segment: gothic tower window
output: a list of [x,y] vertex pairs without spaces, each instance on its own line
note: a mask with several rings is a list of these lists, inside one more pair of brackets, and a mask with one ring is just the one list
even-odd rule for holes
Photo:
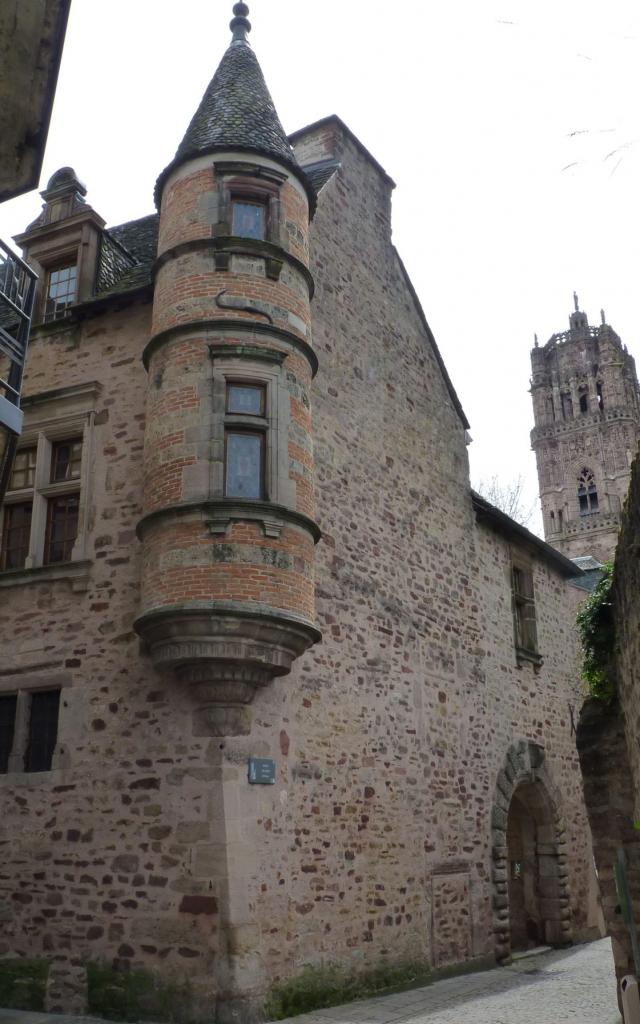
[[563,417],[565,420],[569,420],[573,418],[573,405],[571,396],[567,393],[563,393],[561,396],[562,407]]
[[601,412],[604,408],[604,404],[602,384],[597,382],[597,393],[598,407]]
[[579,400],[580,408],[580,412],[584,414],[588,412],[588,398],[586,393],[582,393]]
[[589,469],[584,468],[580,474],[578,492],[580,515],[587,515],[598,511],[598,499],[597,490],[593,474]]

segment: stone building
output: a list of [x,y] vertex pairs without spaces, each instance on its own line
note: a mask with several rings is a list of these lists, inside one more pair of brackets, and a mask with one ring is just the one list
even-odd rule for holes
[[260,1017],[267,994],[307,969],[433,968],[508,959],[512,948],[579,941],[599,934],[591,846],[574,739],[574,711],[581,701],[573,618],[582,592],[572,584],[574,564],[473,493],[469,486],[466,419],[414,290],[391,240],[391,178],[335,115],[286,137],[248,40],[247,5],[235,5],[232,41],[173,159],[155,185],[158,213],[108,229],[70,167],[55,173],[43,193],[44,209],[18,240],[42,281],[25,386],[25,428],[1,518],[0,627],[5,655],[0,673],[0,790],[2,834],[0,966],[42,965],[43,1006],[108,1014],[119,997],[138,1016],[227,1021]]
[[530,438],[536,455],[545,538],[570,558],[590,555],[601,562],[613,559],[620,524],[622,507],[629,487],[631,464],[640,442],[640,390],[634,360],[601,312],[602,324],[591,327],[574,294],[575,308],[569,319],[569,331],[553,335],[544,347],[535,346],[531,353],[532,370],[531,387],[535,424]]

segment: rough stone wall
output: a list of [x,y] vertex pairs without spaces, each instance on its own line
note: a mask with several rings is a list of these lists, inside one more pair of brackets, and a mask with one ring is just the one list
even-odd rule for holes
[[570,588],[553,572],[537,566],[535,579],[545,666],[515,668],[508,544],[473,522],[463,430],[400,274],[387,236],[389,187],[349,140],[326,130],[324,140],[303,140],[299,150],[316,158],[338,156],[343,167],[322,192],[311,235],[317,291],[314,309],[314,341],[322,367],[314,386],[318,513],[325,537],[318,550],[318,617],[325,639],[292,673],[261,694],[254,708],[255,729],[250,740],[226,740],[226,755],[234,762],[252,749],[276,758],[278,775],[276,790],[239,792],[240,829],[253,836],[254,866],[246,864],[248,891],[261,929],[260,952],[268,977],[288,977],[304,963],[348,962],[354,967],[418,957],[437,965],[493,952],[491,817],[497,775],[513,741],[525,736],[544,742],[550,772],[565,798],[562,809],[568,838],[571,900],[575,937],[593,934],[595,920],[587,920],[590,862],[589,843],[568,704],[578,705]]
[[[34,583],[1,590],[0,621],[3,655],[0,692],[11,692],[22,687],[63,686],[56,768],[49,773],[0,775],[2,866],[0,870],[0,956],[43,957],[71,972],[85,960],[105,961],[118,967],[153,965],[166,982],[190,977],[196,1007],[200,997],[211,1003],[218,909],[213,892],[198,878],[199,846],[209,837],[216,810],[212,787],[216,771],[208,741],[191,737],[191,712],[177,688],[169,686],[152,670],[132,629],[138,605],[140,547],[134,532],[141,510],[145,378],[140,356],[149,331],[150,305],[129,308],[67,328],[35,332],[24,386],[27,396],[96,379],[103,385],[97,408],[91,486],[88,557],[92,560],[88,590],[75,593],[70,581]],[[84,970],[74,988],[50,986],[50,1007],[82,1010]]]
[[613,596],[616,627],[616,661],[620,701],[625,719],[628,751],[636,791],[635,820],[640,820],[640,455],[635,459],[615,561],[615,583]]
[[[88,380],[102,381],[92,483],[89,591],[75,594],[66,582],[16,587],[0,612],[3,639],[15,638],[0,681],[5,691],[43,679],[66,683],[60,724],[69,764],[43,776],[0,776],[4,815],[0,954],[103,960],[119,969],[151,967],[164,979],[190,977],[194,993],[189,1013],[206,1018],[233,962],[235,983],[256,994],[310,964],[368,965],[419,960],[438,966],[494,954],[492,816],[497,778],[513,745],[525,739],[543,746],[546,769],[562,796],[574,938],[593,934],[586,910],[590,856],[568,705],[577,702],[572,589],[549,566],[537,562],[534,579],[543,667],[515,667],[509,543],[473,518],[463,426],[390,242],[390,183],[346,135],[333,130],[322,140],[302,140],[300,147],[338,157],[343,165],[322,192],[311,240],[317,289],[312,321],[321,370],[313,386],[318,518],[325,534],[317,553],[317,608],[324,641],[255,698],[251,735],[215,741],[193,735],[192,706],[177,684],[154,673],[131,628],[138,610],[139,548],[133,530],[141,509],[144,372],[139,359],[149,333],[149,307],[110,313],[81,326],[36,336],[31,354],[26,393]],[[275,758],[276,786],[247,785],[248,756]]]
[[640,818],[640,574],[640,457],[634,463],[616,554],[612,603],[616,634],[614,664],[617,688],[617,698],[610,707],[594,700],[587,701],[581,713],[578,740],[585,795],[594,841],[594,852],[598,869],[607,931],[611,935],[617,978],[636,973],[629,931],[622,917],[613,869],[620,850],[624,852],[636,921],[640,922],[640,833],[633,826]]
[[593,700],[587,702],[581,712],[577,740],[586,802],[589,816],[606,930],[611,937],[616,977],[619,982],[624,976],[635,973],[632,945],[627,925],[622,916],[614,869],[620,850],[624,852],[627,865],[629,883],[635,907],[640,907],[640,838],[633,826],[635,793],[634,778],[630,769],[625,733],[625,720],[618,702],[610,707],[603,707],[601,703]]

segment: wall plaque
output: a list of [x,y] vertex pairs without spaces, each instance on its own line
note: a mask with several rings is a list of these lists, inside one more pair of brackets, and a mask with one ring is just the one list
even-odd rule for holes
[[250,784],[257,785],[271,785],[275,784],[276,768],[275,761],[271,759],[259,758],[250,758],[248,764],[248,780]]

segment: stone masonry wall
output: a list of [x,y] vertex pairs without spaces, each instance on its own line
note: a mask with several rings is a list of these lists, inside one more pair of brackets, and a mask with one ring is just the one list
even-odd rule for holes
[[[88,556],[92,563],[87,591],[74,592],[70,581],[34,582],[0,591],[3,664],[0,673],[0,693],[24,687],[63,686],[56,770],[46,773],[0,775],[2,866],[0,870],[0,956],[44,957],[55,965],[101,961],[125,971],[130,965],[155,967],[166,982],[181,984],[188,977],[196,1016],[201,1000],[211,1006],[218,909],[214,893],[199,878],[199,843],[207,839],[218,811],[211,785],[216,773],[208,740],[192,738],[190,710],[175,687],[168,686],[151,668],[132,627],[138,608],[140,546],[134,531],[141,512],[144,372],[140,356],[149,332],[150,305],[129,308],[67,328],[34,333],[25,383],[26,395],[97,379],[103,386],[97,409],[91,484]],[[83,1010],[81,984],[76,992],[52,993],[51,1008]]]
[[631,479],[616,556],[614,577],[615,583],[613,596],[616,627],[616,662],[620,701],[624,716],[630,764],[636,793],[635,820],[640,820],[640,737],[640,456],[637,456],[633,466]]
[[277,681],[256,700],[252,737],[224,742],[230,766],[254,752],[276,759],[278,776],[275,790],[238,789],[237,833],[250,837],[238,880],[261,931],[255,941],[267,978],[287,978],[305,964],[349,963],[352,968],[418,958],[439,965],[493,953],[491,818],[496,779],[512,742],[526,736],[545,745],[548,769],[563,796],[561,812],[567,837],[574,937],[594,934],[595,914],[589,918],[590,846],[569,712],[579,701],[572,622],[579,595],[551,570],[538,565],[535,580],[544,668],[515,666],[508,544],[473,522],[463,430],[400,272],[388,236],[388,184],[345,136],[331,152],[313,140],[300,140],[301,151],[340,158],[343,167],[322,192],[311,235],[317,290],[314,308],[314,342],[322,365],[314,389],[318,511],[325,537],[318,550],[318,614],[324,642],[303,658],[291,676]]
[[616,634],[614,664],[617,688],[616,699],[608,706],[592,699],[586,703],[581,713],[578,738],[585,793],[594,839],[594,851],[600,879],[607,931],[611,935],[617,979],[636,972],[629,930],[623,918],[613,869],[622,850],[626,862],[630,889],[636,920],[640,920],[640,834],[634,825],[640,818],[640,625],[640,458],[636,457],[632,470],[630,488],[625,507],[615,559],[612,605]]
[[[0,877],[1,955],[102,961],[119,969],[152,968],[163,980],[190,981],[189,1016],[210,1019],[215,993],[226,986],[231,963],[236,985],[258,994],[308,963],[364,966],[420,960],[438,967],[494,954],[492,824],[496,780],[513,745],[528,739],[543,747],[546,769],[561,797],[574,939],[593,934],[588,912],[590,849],[568,707],[578,703],[573,621],[575,592],[547,563],[536,563],[534,581],[543,667],[515,667],[508,542],[473,518],[464,430],[390,241],[390,184],[344,132],[299,143],[340,159],[342,167],[322,191],[311,239],[317,293],[313,310],[314,339],[321,367],[312,392],[319,521],[325,535],[317,550],[317,608],[324,641],[255,698],[250,736],[211,740],[193,735],[192,706],[177,684],[156,675],[132,630],[138,606],[140,548],[133,532],[141,509],[144,372],[139,358],[149,333],[149,306],[128,308],[70,328],[35,335],[26,383],[27,394],[92,379],[102,382],[92,478],[89,590],[75,593],[67,581],[22,585],[1,592],[0,624],[6,656],[0,681],[4,692],[45,679],[65,685],[60,727],[68,757],[64,766],[42,776],[0,775],[3,827]],[[276,786],[248,786],[247,757],[274,757]]]

